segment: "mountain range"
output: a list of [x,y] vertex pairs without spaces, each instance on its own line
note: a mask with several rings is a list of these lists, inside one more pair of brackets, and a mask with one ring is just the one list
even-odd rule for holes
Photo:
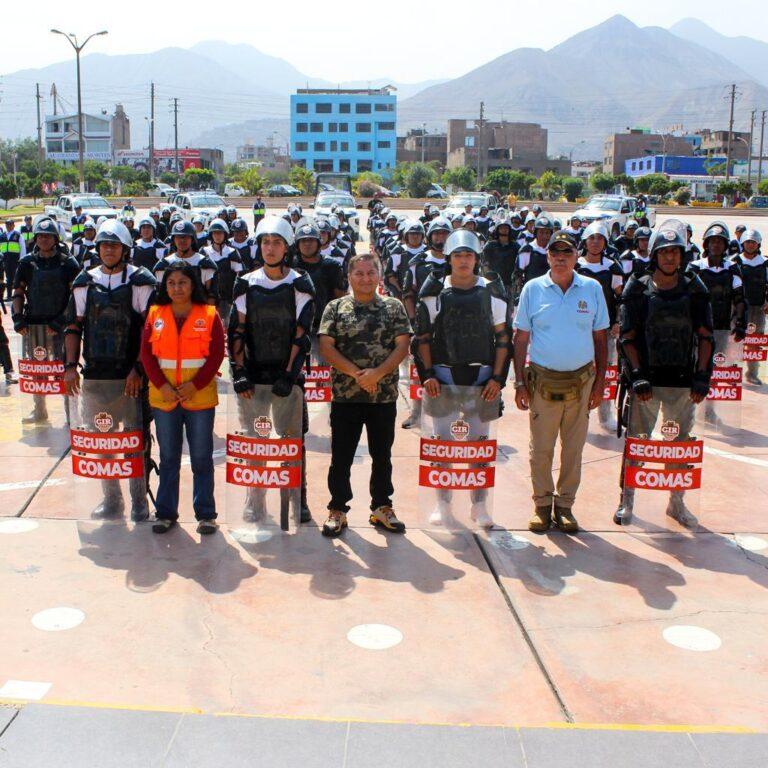
[[[207,41],[186,48],[170,47],[149,54],[129,55],[88,54],[81,59],[86,111],[113,110],[115,102],[122,103],[132,122],[132,146],[147,146],[147,124],[141,119],[149,113],[149,82],[156,83],[156,147],[173,145],[171,98],[178,97],[180,146],[220,146],[231,160],[236,147],[247,139],[260,142],[273,135],[280,145],[288,142],[288,95],[301,87],[377,87],[388,83],[398,87],[398,134],[426,123],[429,130],[445,130],[447,118],[476,119],[483,101],[485,118],[539,122],[549,130],[549,154],[573,152],[575,158],[601,158],[604,136],[632,125],[662,130],[681,125],[690,130],[706,127],[727,129],[729,83],[738,85],[734,127],[747,129],[751,109],[768,107],[768,43],[746,37],[725,37],[697,19],[684,19],[667,30],[660,27],[640,27],[619,14],[547,50],[520,47],[452,80],[401,84],[384,79],[335,83],[306,75],[285,60],[262,53],[249,45]],[[41,83],[45,114],[52,113],[49,89],[55,83],[68,111],[76,104],[73,61],[3,75],[0,135],[15,137],[35,134],[35,83]]]

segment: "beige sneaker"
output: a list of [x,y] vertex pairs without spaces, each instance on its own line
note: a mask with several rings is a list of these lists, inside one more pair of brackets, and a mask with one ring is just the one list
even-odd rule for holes
[[322,535],[329,537],[336,537],[340,535],[347,526],[347,516],[345,512],[334,510],[330,510],[328,516],[321,529]]
[[552,521],[552,509],[551,505],[535,506],[534,512],[528,523],[528,529],[533,532],[543,533],[550,529]]
[[406,529],[405,524],[398,520],[392,508],[388,506],[381,506],[371,512],[369,519],[370,524],[378,527],[382,527],[397,533],[404,533]]

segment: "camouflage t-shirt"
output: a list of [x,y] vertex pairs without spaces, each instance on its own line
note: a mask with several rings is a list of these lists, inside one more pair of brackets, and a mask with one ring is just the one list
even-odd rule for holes
[[[383,363],[395,348],[395,341],[398,336],[412,334],[411,327],[402,303],[395,298],[376,295],[372,302],[365,304],[356,301],[351,294],[328,302],[324,311],[318,332],[334,339],[336,348],[341,354],[360,368],[373,368]],[[370,395],[361,388],[353,378],[333,368],[332,373],[332,392],[334,401],[380,403],[397,401],[399,372],[397,368],[379,381],[375,395]]]

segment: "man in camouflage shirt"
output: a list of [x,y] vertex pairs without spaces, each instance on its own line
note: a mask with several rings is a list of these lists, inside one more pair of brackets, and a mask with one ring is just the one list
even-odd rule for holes
[[395,298],[382,296],[376,292],[383,272],[376,254],[362,253],[350,258],[347,273],[352,294],[331,301],[327,304],[319,327],[320,353],[332,368],[331,443],[331,463],[328,475],[330,497],[328,518],[321,529],[324,536],[339,536],[347,525],[348,502],[352,499],[350,472],[363,427],[366,427],[368,446],[372,461],[370,523],[398,533],[405,532],[405,525],[397,519],[392,508],[392,475],[391,450],[394,439],[398,392],[399,365],[408,354],[411,327],[402,303]]

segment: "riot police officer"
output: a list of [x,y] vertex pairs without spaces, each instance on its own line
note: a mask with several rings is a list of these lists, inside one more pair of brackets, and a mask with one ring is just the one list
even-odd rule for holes
[[[607,255],[607,248],[609,244],[609,235],[605,226],[596,220],[583,231],[584,254],[579,257],[575,269],[579,274],[595,279],[600,283],[606,303],[609,319],[609,338],[614,339],[618,338],[618,306],[624,284],[622,268],[615,259]],[[616,428],[610,401],[603,401],[598,407],[599,422],[607,432],[614,432]],[[617,349],[615,343],[608,343],[607,365],[616,365]]]
[[139,230],[140,238],[135,241],[131,258],[133,265],[137,267],[143,267],[152,271],[157,263],[166,255],[167,249],[166,244],[155,236],[156,222],[152,217],[148,216],[139,221]]
[[622,258],[625,252],[632,249],[634,245],[634,241],[635,233],[639,226],[638,220],[632,218],[627,221],[623,231],[612,243]]
[[0,256],[2,260],[6,279],[6,288],[8,299],[11,295],[14,275],[20,259],[26,254],[28,241],[32,238],[26,237],[23,226],[20,231],[15,230],[15,223],[14,219],[7,219],[6,224],[6,232],[0,232]]
[[649,243],[652,233],[648,227],[637,227],[634,231],[634,235],[633,248],[625,251],[620,255],[619,262],[627,281],[631,275],[641,276],[647,272],[650,267],[650,256],[648,248]]
[[240,218],[236,218],[230,225],[231,237],[228,242],[230,246],[238,251],[244,272],[248,272],[257,267],[262,265],[258,252],[258,248],[255,242],[249,236],[248,226],[244,219]]
[[[48,352],[50,359],[63,360],[63,328],[72,282],[81,270],[78,262],[62,247],[56,222],[44,216],[38,219],[34,226],[33,251],[20,260],[15,274],[12,316],[14,329],[24,337],[24,357],[31,357],[33,348],[43,346]],[[48,417],[44,395],[34,395],[34,411],[23,419],[24,423],[46,421]]]
[[[768,259],[760,253],[761,241],[761,235],[759,231],[752,229],[744,232],[740,239],[741,253],[733,257],[733,263],[739,268],[743,286],[744,295],[747,306],[747,322],[751,332],[757,334],[764,334],[766,322],[765,316],[768,309]],[[746,377],[747,382],[754,385],[763,384],[758,374],[759,362],[755,361],[748,361]]]
[[[83,378],[87,383],[126,380],[122,398],[110,389],[92,385],[82,389],[84,412],[91,415],[106,409],[116,422],[124,421],[126,430],[139,425],[132,423],[130,399],[142,397],[143,371],[139,362],[143,322],[156,282],[149,270],[128,263],[132,247],[132,239],[128,230],[120,221],[107,220],[100,226],[95,238],[99,266],[81,272],[73,282],[65,332],[65,384],[70,395],[81,394],[81,384],[78,372],[82,342]],[[112,518],[122,515],[124,504],[118,480],[103,480],[104,500],[91,515],[96,519]],[[146,520],[149,515],[144,477],[129,480],[131,499],[131,516],[134,521]],[[150,446],[148,420],[144,423],[145,471],[148,466]]]
[[499,276],[509,297],[512,287],[514,269],[519,248],[512,225],[506,218],[501,218],[493,230],[489,240],[484,247],[482,259],[482,271],[486,277],[492,278],[491,272]]
[[311,280],[315,291],[315,308],[313,328],[313,345],[315,341],[314,336],[327,303],[346,294],[346,280],[343,270],[336,260],[322,255],[320,234],[317,225],[308,221],[297,228],[295,235],[295,256],[293,264],[296,269],[306,273]]
[[534,239],[522,246],[518,254],[514,271],[515,287],[515,298],[518,298],[524,284],[531,279],[545,275],[549,268],[547,257],[547,247],[554,230],[554,226],[550,217],[545,214],[541,214],[533,221],[533,229]]
[[216,265],[210,257],[194,250],[196,240],[194,228],[190,221],[180,220],[174,223],[170,236],[173,252],[165,255],[156,263],[152,270],[158,282],[162,282],[162,276],[168,263],[168,259],[174,256],[180,257],[193,266],[198,270],[198,275],[207,295],[210,304],[215,304],[216,299],[214,280],[216,273]]
[[689,222],[686,226],[686,235],[687,243],[686,252],[684,258],[684,267],[687,267],[691,262],[700,258],[701,250],[692,240],[693,232],[693,228]]
[[391,241],[397,242],[399,236],[398,223],[398,216],[393,211],[389,211],[382,216],[383,222],[383,227],[377,233],[374,250],[382,260],[384,250],[387,244]]
[[[481,397],[488,402],[498,401],[501,390],[505,385],[510,358],[510,334],[507,319],[507,296],[500,279],[489,280],[479,274],[482,248],[479,238],[473,232],[459,231],[450,234],[445,243],[446,268],[439,271],[433,269],[420,290],[415,325],[414,354],[426,397],[440,396],[441,384],[482,388]],[[474,490],[472,494],[472,519],[483,527],[493,527],[493,521],[486,508],[484,490]],[[431,524],[441,524],[448,513],[448,494],[441,492],[437,506],[430,518]],[[476,428],[483,430],[482,418]]]
[[322,256],[334,260],[346,273],[346,264],[347,260],[344,254],[337,246],[333,234],[333,230],[331,224],[327,218],[319,218],[316,223],[320,238],[321,247],[320,252]]
[[402,230],[403,241],[392,248],[384,265],[384,286],[389,295],[402,300],[405,278],[410,261],[417,256],[421,255],[426,250],[425,235],[425,229],[421,221],[411,219],[405,221]]
[[231,309],[234,285],[237,275],[244,271],[239,253],[236,249],[227,244],[229,229],[227,223],[220,219],[215,219],[209,224],[208,231],[211,244],[202,248],[202,254],[211,259],[216,266],[215,280],[212,291],[216,298],[216,303],[220,316],[225,324],[228,320]]
[[87,270],[95,266],[98,261],[98,255],[95,248],[95,239],[97,232],[96,225],[92,218],[87,217],[82,224],[81,236],[77,240],[73,241],[71,250],[72,254],[78,261],[83,269]]
[[[650,243],[651,267],[647,273],[630,277],[623,292],[620,310],[620,342],[622,370],[622,389],[629,389],[628,418],[622,420],[628,437],[650,436],[659,418],[677,424],[676,440],[689,441],[694,422],[695,406],[706,398],[709,391],[715,345],[713,333],[712,311],[706,286],[695,273],[682,271],[682,262],[686,246],[685,226],[682,222],[671,218],[658,226]],[[694,527],[698,521],[685,504],[683,491],[671,491],[666,513],[685,527]],[[613,519],[616,524],[629,524],[633,514],[634,488],[625,488],[622,468],[622,498]]]
[[[283,219],[272,216],[263,219],[257,227],[256,236],[264,266],[237,278],[234,291],[234,306],[229,327],[228,342],[234,390],[240,398],[251,399],[254,384],[270,385],[275,397],[289,397],[294,385],[302,382],[302,369],[311,345],[310,336],[314,321],[315,305],[315,290],[311,279],[305,274],[292,269],[288,264],[289,250],[294,241],[293,227]],[[262,513],[263,495],[250,493],[246,513],[258,518]],[[306,498],[306,466],[302,459],[302,523],[311,520]],[[305,407],[304,432],[308,427]],[[276,424],[277,431],[281,432],[281,424]]]
[[200,215],[197,215],[192,218],[192,222],[196,232],[196,241],[197,245],[196,250],[202,250],[202,248],[209,244],[209,235],[205,228],[206,220],[204,216]]

